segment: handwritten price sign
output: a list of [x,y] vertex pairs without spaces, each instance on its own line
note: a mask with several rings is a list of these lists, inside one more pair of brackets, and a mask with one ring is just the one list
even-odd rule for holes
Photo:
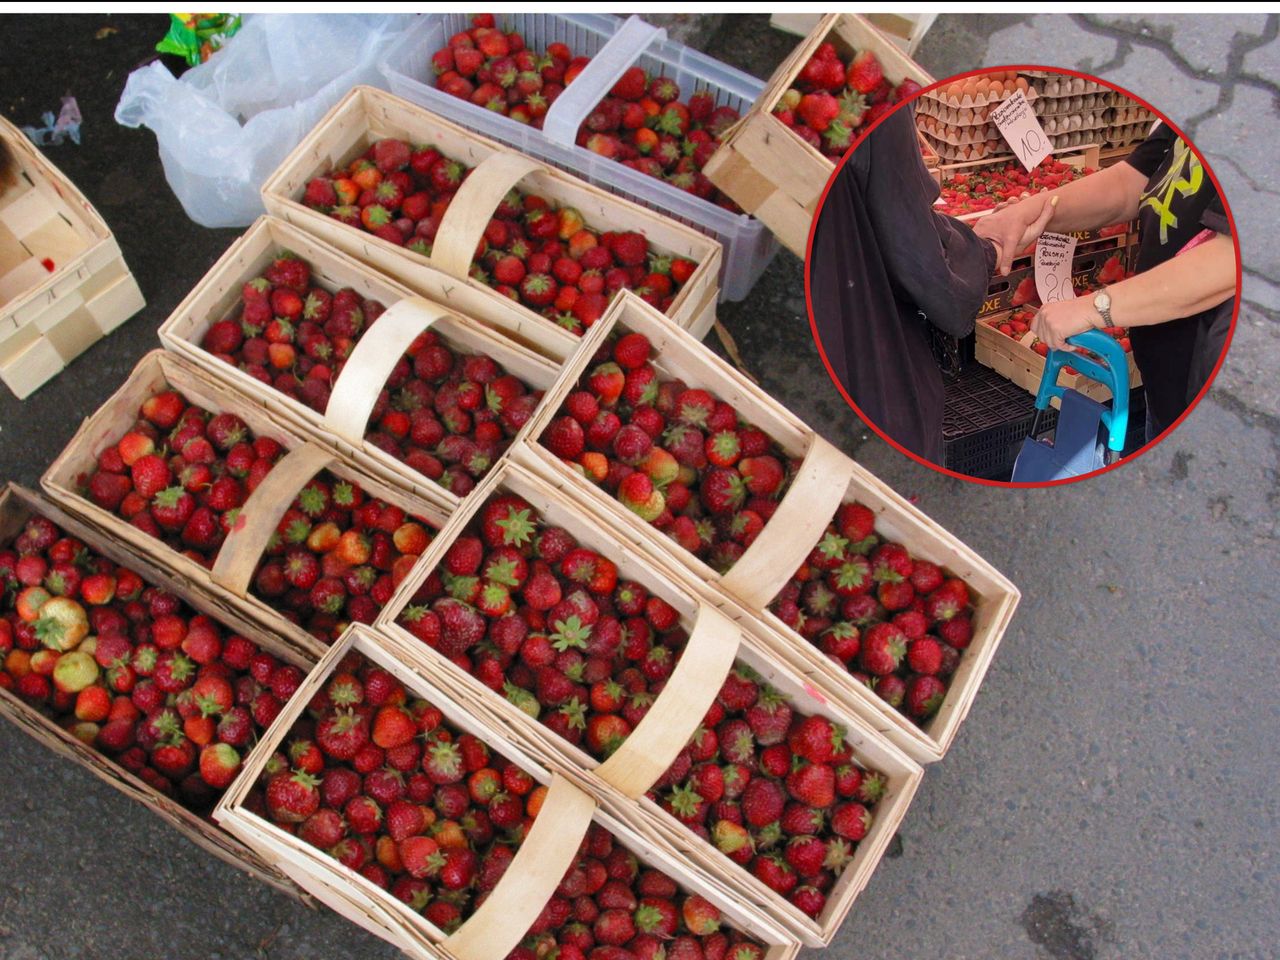
[[1019,90],[990,112],[989,119],[996,124],[1000,132],[1019,160],[1028,171],[1034,170],[1044,158],[1052,152],[1052,144],[1042,127],[1023,91]]
[[1038,239],[1035,251],[1034,266],[1035,285],[1042,304],[1047,304],[1076,298],[1072,282],[1072,267],[1073,255],[1077,245],[1077,238],[1066,234],[1046,232]]

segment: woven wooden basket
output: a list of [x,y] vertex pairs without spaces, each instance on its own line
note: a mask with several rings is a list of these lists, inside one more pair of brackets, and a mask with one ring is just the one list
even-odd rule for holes
[[[440,303],[451,304],[455,289],[468,288],[492,303],[487,308],[466,303],[464,311],[538,350],[545,338],[528,333],[556,325],[467,275],[486,223],[506,193],[518,184],[552,201],[578,209],[589,225],[602,230],[640,230],[661,253],[691,259],[699,265],[672,303],[669,316],[701,338],[714,323],[721,255],[721,244],[694,229],[589,184],[557,168],[544,165],[410,103],[370,87],[357,87],[330,111],[263,185],[263,196],[268,212],[308,231]],[[378,139],[392,136],[434,145],[443,153],[474,168],[440,227],[430,259],[344,224],[299,202],[308,181],[350,161]]]
[[[239,393],[209,379],[185,361],[161,350],[145,356],[119,391],[86,421],[42,478],[42,487],[60,506],[212,594],[220,600],[318,658],[327,646],[249,591],[255,569],[269,537],[300,490],[323,468],[438,528],[445,522],[451,505],[416,497],[353,468],[319,445],[305,441],[294,429],[282,425],[261,398]],[[239,416],[255,435],[272,437],[288,450],[241,508],[236,528],[225,539],[211,570],[90,501],[81,490],[83,479],[93,471],[99,452],[118,441],[133,423],[144,399],[169,386],[183,394],[189,401],[216,413],[227,412]]]
[[[616,835],[644,863],[661,869],[686,888],[709,898],[733,924],[766,944],[766,960],[792,960],[800,945],[766,916],[731,897],[684,864],[664,845],[654,845],[620,819],[599,808],[590,796],[527,750],[504,724],[491,722],[471,705],[467,691],[435,681],[415,669],[413,652],[398,638],[355,625],[323,658],[244,764],[244,768],[215,811],[215,819],[339,913],[419,960],[500,960],[518,945],[561,881],[592,821]],[[447,934],[393,896],[324,853],[245,808],[245,800],[269,760],[315,693],[322,688],[344,656],[354,649],[401,680],[409,690],[438,707],[448,721],[476,737],[550,788],[540,813],[506,873],[485,902],[453,934]]]
[[[417,334],[431,326],[456,352],[487,354],[533,389],[547,390],[554,382],[560,366],[581,340],[553,325],[527,331],[541,343],[537,352],[512,340],[497,327],[488,327],[461,312],[461,300],[484,301],[467,287],[465,297],[452,297],[447,307],[415,295],[410,289],[283,221],[264,216],[236,241],[159,328],[163,345],[213,378],[240,392],[259,397],[266,408],[297,431],[361,470],[420,498],[452,508],[460,498],[364,439],[369,412],[393,365]],[[391,309],[365,334],[334,387],[327,410],[322,414],[262,383],[203,349],[200,343],[211,325],[229,315],[239,302],[242,284],[260,275],[267,265],[286,250],[312,266],[313,282],[331,292],[347,286]],[[495,312],[505,308],[514,327],[523,322],[515,303],[500,297],[507,305],[480,303]]]
[[[773,917],[809,945],[828,944],[872,874],[908,806],[921,773],[917,765],[849,711],[830,702],[819,689],[779,659],[749,616],[733,623],[643,541],[630,541],[602,519],[582,510],[579,503],[518,464],[509,462],[494,472],[446,526],[375,623],[379,632],[396,638],[418,672],[450,690],[465,690],[472,708],[520,732],[521,741],[634,826],[685,853],[712,878]],[[411,635],[394,621],[489,496],[510,493],[529,501],[546,522],[565,528],[579,543],[604,555],[618,565],[619,579],[634,579],[680,612],[690,638],[673,673],[642,722],[608,760],[602,763],[559,737]],[[662,811],[644,795],[693,736],[735,662],[747,666],[788,697],[799,714],[820,714],[845,727],[859,762],[885,773],[890,783],[885,797],[877,804],[875,825],[857,847],[855,857],[830,893],[826,909],[815,922]]]
[[[549,396],[526,441],[513,450],[512,458],[540,474],[569,498],[600,515],[632,544],[656,551],[734,619],[753,619],[762,615],[779,639],[777,651],[796,667],[823,679],[823,689],[872,723],[915,759],[925,762],[939,759],[952,741],[1018,602],[1019,591],[976,553],[863,468],[853,462],[730,365],[679,330],[637,298],[628,296],[617,301],[584,340],[582,351],[565,368],[554,393]],[[804,461],[772,518],[732,568],[723,576],[617,502],[612,495],[569,468],[537,441],[578,381],[597,350],[618,329],[643,333],[654,347],[654,364],[663,379],[674,377],[711,392],[775,440],[787,455]],[[920,729],[767,613],[766,608],[814,548],[841,503],[856,500],[877,513],[877,531],[967,581],[975,595],[974,641],[940,711],[924,729]]]
[[[197,815],[75,737],[44,714],[6,690],[0,688],[0,714],[57,755],[75,762],[109,785],[137,801],[204,850],[236,868],[292,896],[310,900],[302,891],[266,859],[206,818]],[[0,544],[9,542],[32,515],[45,516],[65,532],[111,560],[138,573],[148,584],[158,586],[287,662],[309,670],[314,659],[241,617],[237,612],[122,546],[118,541],[71,516],[37,494],[13,483],[0,488]]]

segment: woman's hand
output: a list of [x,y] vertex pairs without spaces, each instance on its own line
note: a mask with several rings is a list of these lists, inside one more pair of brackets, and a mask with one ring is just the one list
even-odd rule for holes
[[1075,298],[1042,305],[1030,324],[1032,332],[1051,349],[1072,351],[1076,348],[1066,343],[1067,338],[1098,326],[1101,318],[1094,307],[1091,298]]
[[999,209],[975,221],[974,230],[978,235],[994,242],[998,250],[997,272],[1003,276],[1008,276],[1013,261],[1027,246],[1044,232],[1055,211],[1057,198],[1041,192]]

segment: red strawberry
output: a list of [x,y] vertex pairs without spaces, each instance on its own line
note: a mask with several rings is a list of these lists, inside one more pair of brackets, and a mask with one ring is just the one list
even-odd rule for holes
[[319,808],[320,796],[317,787],[319,779],[302,772],[291,772],[286,770],[278,773],[268,781],[266,792],[266,802],[273,818],[278,821],[288,823],[299,823],[307,819]]

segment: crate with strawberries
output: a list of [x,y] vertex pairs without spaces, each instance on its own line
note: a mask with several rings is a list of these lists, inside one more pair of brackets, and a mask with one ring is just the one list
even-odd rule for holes
[[[1036,312],[1036,304],[1016,308],[979,321],[976,332],[975,357],[978,362],[989,367],[1034,395],[1038,391],[1049,347],[1031,332],[1031,322]],[[1111,396],[1106,386],[1082,375],[1068,364],[1059,374],[1059,383],[1095,400],[1104,401]],[[1106,327],[1103,331],[1119,343],[1127,356],[1130,391],[1142,385],[1141,374],[1133,357],[1128,329],[1120,327]],[[1079,296],[1089,296],[1092,290],[1087,285],[1077,290]],[[1102,362],[1088,351],[1083,351],[1085,356]]]
[[0,712],[52,748],[81,762],[106,781],[142,800],[199,845],[278,886],[285,880],[205,819],[236,775],[245,756],[299,686],[310,663],[302,653],[195,598],[147,564],[114,548],[98,549],[101,536],[21,488],[8,487],[0,495]]
[[[682,257],[666,257],[654,250],[641,232],[591,228],[578,210],[555,204],[540,195],[511,191],[498,205],[484,231],[480,250],[470,269],[470,276],[576,334],[595,322],[614,293],[625,287],[659,308],[667,311],[698,265]],[[447,209],[472,169],[429,146],[412,147],[401,139],[383,138],[346,166],[309,180],[301,202],[350,227],[359,229],[429,258]]]
[[[1131,265],[1137,246],[1137,234],[1129,234],[1129,224],[1119,224],[1096,231],[1098,239],[1078,245],[1071,266],[1072,284],[1078,296],[1091,289],[1118,282],[1132,275]],[[1039,306],[1040,300],[1036,285],[1032,247],[1020,255],[1008,276],[993,275],[978,316],[982,318],[1023,306]]]
[[[248,393],[260,392],[302,432],[378,476],[432,499],[463,497],[503,454],[537,407],[544,389],[555,381],[557,363],[519,345],[461,311],[462,304],[443,305],[413,296],[411,291],[280,222],[266,218],[238,240],[161,328],[161,339],[212,377]],[[545,341],[548,354],[564,355],[575,341],[568,334]]]
[[860,131],[899,101],[913,95],[932,78],[867,20],[855,14],[827,14],[774,73],[764,91],[708,162],[704,171],[725,194],[766,223],[783,244],[803,258],[810,225],[824,187],[838,159],[857,138]]
[[430,540],[432,530],[443,522],[443,508],[434,508],[338,463],[332,456],[270,420],[244,398],[217,388],[177,359],[159,352],[146,358],[118,394],[84,426],[43,479],[46,490],[69,509],[210,589],[248,616],[270,624],[303,649],[321,652],[349,620],[371,622]]
[[[828,708],[742,628],[698,603],[691,588],[647,565],[641,551],[595,523],[575,516],[552,488],[515,464],[506,464],[485,485],[489,498],[455,517],[396,604],[383,621],[408,643],[419,643],[441,685],[467,690],[504,722],[528,729],[549,756],[567,759],[592,788],[635,811],[680,846],[699,836],[702,862],[754,896],[763,894],[811,941],[830,939],[901,812],[913,765],[897,751],[868,752],[864,728]],[[891,780],[896,793],[893,802],[877,805]]]
[[598,807],[591,799],[435,683],[410,670],[397,643],[356,628],[317,666],[285,720],[257,750],[216,814],[220,822],[268,855],[334,908],[372,922],[370,929],[415,957],[434,956],[434,944],[457,956],[533,956],[542,951],[620,951],[636,956],[673,950],[691,958],[728,954],[748,960],[790,960],[798,946],[775,926],[680,866],[670,853]]

